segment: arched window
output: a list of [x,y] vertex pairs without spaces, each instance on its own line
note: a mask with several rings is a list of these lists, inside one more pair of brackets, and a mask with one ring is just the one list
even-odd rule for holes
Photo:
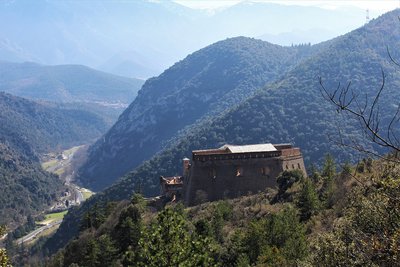
[[261,175],[264,176],[269,176],[270,170],[270,168],[268,167],[263,167],[259,170],[261,171]]
[[235,171],[235,173],[236,177],[243,176],[243,168],[240,166],[236,166]]
[[209,177],[213,179],[216,179],[217,177],[217,173],[215,168],[211,168],[209,171]]

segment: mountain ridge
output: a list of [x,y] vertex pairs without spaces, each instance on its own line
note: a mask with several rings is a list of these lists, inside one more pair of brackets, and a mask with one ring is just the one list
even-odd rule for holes
[[[110,72],[121,74],[128,74],[132,77],[151,77],[157,75],[182,57],[209,44],[228,37],[245,35],[251,37],[260,36],[267,33],[272,34],[295,31],[299,29],[305,31],[315,28],[315,24],[324,29],[329,28],[334,32],[331,37],[351,30],[364,23],[365,10],[352,8],[351,12],[339,9],[331,10],[313,7],[308,8],[294,5],[280,5],[269,3],[254,2],[241,3],[222,10],[216,10],[214,13],[188,8],[172,1],[119,1],[115,2],[103,1],[38,1],[34,5],[22,0],[4,1],[0,4],[0,23],[4,26],[0,38],[0,58],[15,61],[33,61],[45,64],[64,64],[79,63]],[[287,38],[284,43],[292,43],[293,38]],[[316,35],[312,33],[310,39],[315,39]],[[281,20],[281,14],[286,18]],[[371,16],[375,15],[371,9]],[[27,31],[25,25],[30,26]]]
[[310,55],[309,46],[301,46],[288,48],[249,38],[237,37],[224,40],[206,47],[188,56],[165,71],[160,76],[147,80],[139,92],[137,97],[123,113],[111,130],[90,149],[87,163],[81,168],[79,179],[83,184],[97,190],[111,184],[114,179],[130,170],[162,149],[169,141],[187,127],[208,117],[216,115],[228,108],[234,106],[253,94],[258,88],[275,79],[286,69],[297,64],[302,58]]
[[91,103],[102,102],[119,103],[128,104],[133,100],[144,81],[110,74],[81,65],[54,65],[56,66],[42,65],[33,62],[17,63],[0,61],[0,90],[22,97],[38,100],[43,100],[55,102],[87,102]]

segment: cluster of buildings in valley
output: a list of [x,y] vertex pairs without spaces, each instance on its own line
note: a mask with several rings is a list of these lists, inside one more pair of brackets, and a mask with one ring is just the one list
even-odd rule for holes
[[275,187],[277,175],[286,170],[301,170],[306,176],[306,172],[302,155],[300,149],[289,144],[269,144],[243,145],[244,146],[226,145],[216,149],[200,150],[192,151],[192,160],[187,158],[183,159],[183,175],[171,177],[160,177],[161,194],[171,200],[182,199],[186,205],[193,205],[205,201],[213,201],[226,198],[232,198],[252,193],[257,193],[269,187]]

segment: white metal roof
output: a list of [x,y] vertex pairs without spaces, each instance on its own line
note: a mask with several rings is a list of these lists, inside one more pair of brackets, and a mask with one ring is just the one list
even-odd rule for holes
[[219,149],[227,149],[232,153],[237,153],[256,152],[268,152],[277,151],[277,149],[270,143],[266,143],[268,144],[263,144],[245,145],[241,146],[231,145],[225,145]]

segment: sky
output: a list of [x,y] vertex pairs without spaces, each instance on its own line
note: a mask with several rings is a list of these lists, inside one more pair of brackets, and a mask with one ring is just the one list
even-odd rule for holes
[[[251,0],[253,1],[274,3],[288,5],[315,6],[328,9],[334,9],[342,7],[350,6],[357,7],[363,9],[369,9],[371,18],[382,14],[386,12],[400,7],[400,0],[382,0],[378,1],[374,0],[343,0],[339,1],[327,0],[323,1],[317,0],[311,1],[291,0]],[[245,0],[174,0],[178,3],[186,6],[191,8],[200,9],[208,9],[212,10],[227,7],[236,4]]]

